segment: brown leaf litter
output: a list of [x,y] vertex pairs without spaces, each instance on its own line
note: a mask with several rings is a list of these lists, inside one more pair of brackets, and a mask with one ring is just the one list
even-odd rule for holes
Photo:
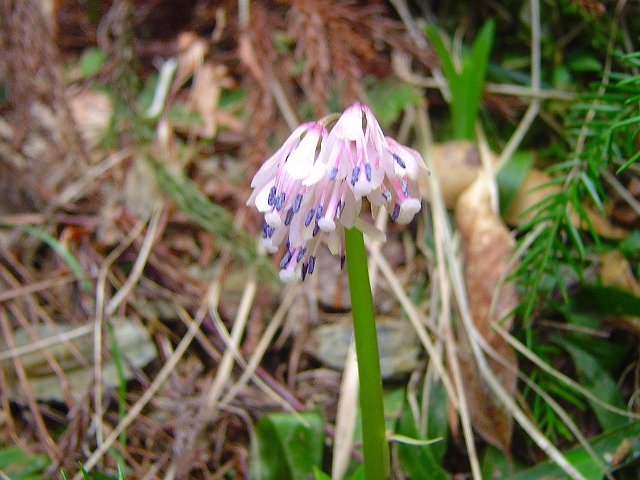
[[[499,322],[504,329],[510,330],[513,320],[512,313],[518,302],[516,286],[505,281],[513,251],[514,240],[506,226],[492,208],[488,179],[481,173],[474,182],[460,196],[455,207],[455,222],[461,238],[465,282],[471,314],[478,332],[494,352],[493,356],[488,355],[488,364],[507,392],[513,396],[516,390],[517,374],[517,362],[514,350],[492,327],[493,322]],[[500,405],[483,380],[473,355],[469,341],[477,341],[467,337],[468,333],[458,328],[458,348],[464,391],[474,427],[486,441],[499,448],[508,456],[513,432],[513,418]]]

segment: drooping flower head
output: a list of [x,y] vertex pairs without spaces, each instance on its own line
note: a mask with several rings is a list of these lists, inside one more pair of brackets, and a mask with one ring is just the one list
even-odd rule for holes
[[357,101],[343,113],[329,132],[322,122],[308,122],[296,128],[279,150],[263,164],[250,184],[254,190],[247,203],[265,214],[262,234],[264,247],[271,253],[275,253],[286,237],[286,250],[280,264],[280,277],[287,282],[314,272],[318,244],[325,239],[333,254],[339,253],[344,263],[343,229],[356,227],[368,235],[384,238],[383,234],[360,217],[363,196],[375,207],[384,206],[396,222],[409,223],[421,206],[417,184],[419,174],[426,171],[420,154],[384,135],[371,110]]

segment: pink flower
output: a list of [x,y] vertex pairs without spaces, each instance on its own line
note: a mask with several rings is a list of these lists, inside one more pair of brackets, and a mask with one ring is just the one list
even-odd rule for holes
[[325,240],[334,254],[340,253],[344,263],[343,228],[356,227],[368,235],[383,239],[385,235],[360,217],[363,196],[375,207],[384,206],[398,223],[409,223],[420,208],[417,179],[421,171],[427,173],[419,153],[384,135],[371,110],[357,101],[341,115],[329,133],[321,123],[309,122],[297,127],[278,151],[263,164],[250,184],[254,190],[247,203],[265,214],[263,226],[263,244],[269,253],[275,253],[286,236],[286,251],[280,264],[280,278],[289,281],[311,274],[315,270],[316,252],[320,241]]

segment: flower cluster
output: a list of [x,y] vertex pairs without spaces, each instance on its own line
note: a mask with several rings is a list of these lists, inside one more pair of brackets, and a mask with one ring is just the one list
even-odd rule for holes
[[383,234],[359,216],[364,196],[374,208],[384,206],[395,221],[405,224],[410,222],[421,206],[417,184],[419,173],[426,170],[420,154],[384,135],[371,110],[357,101],[343,113],[329,132],[323,121],[306,123],[296,128],[280,148],[259,169],[250,185],[254,190],[246,205],[256,206],[264,215],[262,234],[264,247],[271,253],[275,253],[286,236],[286,250],[280,264],[280,278],[285,281],[303,279],[314,271],[319,242],[325,238],[333,255],[339,253],[344,264],[344,228],[356,227],[368,235],[384,238]]

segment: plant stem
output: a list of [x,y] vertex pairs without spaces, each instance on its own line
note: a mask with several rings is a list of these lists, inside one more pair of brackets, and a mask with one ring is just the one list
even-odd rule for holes
[[359,378],[365,476],[366,480],[382,480],[388,478],[389,462],[388,449],[385,437],[383,398],[377,337],[373,305],[363,234],[355,228],[345,230],[345,240],[348,275],[350,290]]

